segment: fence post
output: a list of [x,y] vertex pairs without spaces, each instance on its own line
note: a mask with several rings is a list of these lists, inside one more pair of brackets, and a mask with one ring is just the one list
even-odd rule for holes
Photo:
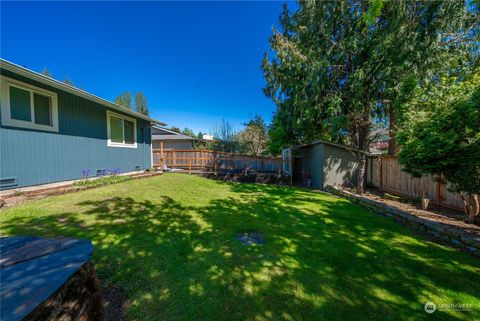
[[189,162],[189,174],[191,174],[192,168],[192,160],[190,157]]
[[382,160],[382,156],[378,156],[377,168],[379,169],[379,181],[380,189],[384,188],[383,187],[383,169]]
[[175,151],[176,150],[172,149],[172,169],[176,168],[175,167]]
[[282,163],[283,163],[281,159],[280,158],[277,162],[278,170],[278,177],[281,177]]
[[217,162],[215,158],[214,159],[214,174],[216,177],[217,173]]
[[244,164],[244,175],[247,175],[248,173],[248,161],[249,160],[245,159]]
[[442,190],[441,189],[441,184],[442,176],[443,175],[439,174],[436,183],[436,200],[438,205],[441,205],[442,201],[442,197],[441,194]]
[[163,173],[164,167],[164,163],[163,146],[163,141],[161,141],[160,144],[160,160],[161,170]]

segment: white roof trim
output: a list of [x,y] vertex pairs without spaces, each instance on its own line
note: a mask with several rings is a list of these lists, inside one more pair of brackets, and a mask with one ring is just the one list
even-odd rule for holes
[[8,61],[0,57],[0,67],[7,70],[18,74],[50,86],[70,93],[95,102],[121,112],[127,114],[164,126],[167,124],[127,108],[121,106],[102,98],[70,85],[64,83],[31,70]]
[[[181,135],[180,133],[167,129],[161,126],[155,125],[151,126],[154,127],[154,128],[162,130],[176,135]],[[160,135],[162,134],[157,134]]]

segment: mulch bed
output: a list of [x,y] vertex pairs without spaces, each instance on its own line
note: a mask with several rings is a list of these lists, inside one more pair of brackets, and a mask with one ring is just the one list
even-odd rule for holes
[[325,190],[337,196],[348,199],[365,207],[378,214],[392,218],[399,223],[410,227],[417,232],[423,235],[426,233],[430,234],[429,240],[456,248],[480,258],[480,226],[467,223],[463,220],[465,216],[458,212],[442,208],[436,206],[432,206],[427,210],[423,210],[420,204],[410,199],[402,198],[375,190],[370,190],[360,196],[353,191],[342,190],[329,185]]
[[449,209],[432,204],[429,205],[427,210],[422,210],[420,202],[416,202],[411,199],[395,196],[376,189],[369,189],[362,196],[369,199],[380,202],[419,217],[445,225],[461,229],[476,236],[480,236],[480,226],[473,224],[465,223],[465,214],[461,212]]

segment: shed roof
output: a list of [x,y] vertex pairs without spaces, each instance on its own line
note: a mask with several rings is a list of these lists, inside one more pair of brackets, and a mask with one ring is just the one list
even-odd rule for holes
[[28,78],[50,86],[56,88],[95,102],[130,115],[149,121],[149,122],[159,124],[164,126],[167,124],[130,109],[129,109],[97,96],[83,90],[59,81],[36,72],[1,58],[0,59],[0,67]]
[[319,144],[325,144],[341,148],[356,152],[362,152],[355,148],[348,146],[324,140],[316,140],[312,142],[307,144],[302,144],[290,147],[288,148],[292,149],[296,149]]

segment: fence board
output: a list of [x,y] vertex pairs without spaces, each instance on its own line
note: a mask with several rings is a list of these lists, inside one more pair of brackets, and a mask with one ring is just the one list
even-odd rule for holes
[[232,153],[220,152],[209,150],[167,150],[153,149],[153,167],[164,167],[165,164],[168,168],[194,169],[211,170],[221,172],[238,172],[247,173],[251,172],[272,173],[276,173],[281,174],[282,162],[281,158],[263,157],[256,157],[248,156]]
[[442,206],[459,210],[463,210],[463,203],[458,193],[452,193],[448,191],[448,185],[438,183],[430,174],[419,179],[414,177],[409,174],[402,171],[402,167],[399,163],[397,157],[393,156],[375,156],[368,158],[367,165],[368,176],[367,176],[368,182],[376,186],[381,190],[390,193],[402,196],[418,198],[422,197],[422,183],[424,185],[431,203]]

